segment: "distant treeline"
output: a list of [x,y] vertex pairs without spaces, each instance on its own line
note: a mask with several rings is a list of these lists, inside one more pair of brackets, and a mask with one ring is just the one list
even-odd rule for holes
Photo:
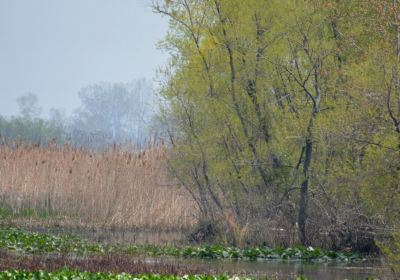
[[42,117],[42,112],[36,94],[28,93],[16,99],[19,107],[19,115],[10,117],[0,116],[0,139],[4,142],[9,143],[17,140],[32,144],[45,145],[51,142],[57,144],[70,144],[78,147],[95,148],[108,147],[115,144],[121,145],[126,143],[138,145],[142,145],[148,142],[156,129],[154,118],[156,103],[154,92],[150,83],[144,79],[125,84],[114,84],[100,83],[83,88],[78,94],[82,105],[69,116],[61,109],[51,109],[48,117]]

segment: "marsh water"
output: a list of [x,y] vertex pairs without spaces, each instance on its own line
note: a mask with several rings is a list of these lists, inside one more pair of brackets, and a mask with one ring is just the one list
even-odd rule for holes
[[[267,260],[253,261],[186,258],[167,257],[157,258],[147,258],[146,256],[145,261],[150,263],[159,261],[186,266],[205,267],[210,270],[218,273],[241,274],[246,274],[261,277],[268,276],[269,279],[283,280],[290,279],[294,279],[301,274],[309,279],[337,280],[350,279],[365,279],[369,277],[376,279],[392,279],[388,270],[384,268],[379,259],[372,259],[349,264],[332,262],[333,263],[316,263],[297,261],[285,261]],[[133,230],[126,230],[113,229],[101,230],[97,229],[85,230],[74,228],[67,229],[65,228],[46,230],[48,232],[59,234],[72,234],[90,240],[103,243],[144,244],[165,245],[188,245],[185,236],[182,232],[148,232]]]
[[240,260],[236,261],[230,260],[226,260],[182,259],[176,259],[170,258],[170,262],[176,262],[182,265],[197,265],[206,266],[211,269],[219,272],[240,273],[263,277],[268,276],[269,279],[275,279],[279,280],[288,279],[296,279],[297,276],[302,275],[310,279],[336,280],[351,279],[365,279],[369,277],[374,277],[374,279],[392,279],[388,270],[383,268],[379,261],[372,261],[349,264],[331,263],[315,263],[295,261],[290,262],[280,261],[246,261]]

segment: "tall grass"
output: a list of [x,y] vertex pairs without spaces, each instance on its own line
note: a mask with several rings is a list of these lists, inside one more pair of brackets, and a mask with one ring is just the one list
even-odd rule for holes
[[192,227],[195,222],[196,207],[185,190],[168,177],[166,166],[166,158],[167,148],[162,145],[154,145],[148,148],[134,151],[116,147],[101,151],[94,152],[67,146],[61,146],[52,145],[45,147],[17,143],[0,145],[0,198],[3,204],[8,206],[14,214],[29,210],[47,213],[56,213],[74,217],[82,222],[90,222],[110,226],[137,227],[143,229],[179,229]]

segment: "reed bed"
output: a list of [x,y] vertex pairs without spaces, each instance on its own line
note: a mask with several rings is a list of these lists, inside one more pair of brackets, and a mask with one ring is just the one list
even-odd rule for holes
[[45,147],[18,143],[0,145],[0,201],[15,213],[20,213],[28,209],[44,213],[54,213],[66,215],[84,223],[88,222],[111,226],[134,227],[142,229],[160,229],[165,230],[191,228],[195,225],[196,206],[186,191],[175,182],[169,178],[166,166],[166,158],[167,148],[163,145],[153,145],[145,149],[130,150],[117,146],[101,151],[90,151],[69,146],[49,145]]

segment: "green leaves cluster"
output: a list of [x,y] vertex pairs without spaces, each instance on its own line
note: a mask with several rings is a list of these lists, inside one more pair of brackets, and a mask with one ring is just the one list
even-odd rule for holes
[[398,278],[400,275],[400,234],[398,233],[394,233],[396,234],[393,234],[390,240],[386,244],[380,243],[379,246],[382,251],[384,254],[387,260],[389,267],[393,273],[393,277]]
[[216,245],[211,246],[193,247],[178,248],[157,247],[149,251],[154,255],[169,255],[183,257],[215,258],[224,259],[262,260],[302,260],[318,262],[329,262],[333,261],[344,262],[350,262],[360,260],[359,254],[352,253],[328,251],[324,251],[318,248],[306,247],[285,248],[281,247],[272,248],[264,247],[254,247],[242,249]]
[[60,237],[46,234],[28,232],[20,229],[9,228],[7,229],[0,229],[0,248],[4,248],[24,253],[36,254],[37,253],[73,253],[78,255],[82,255],[90,253],[97,253],[104,252],[103,246],[99,244],[94,244],[80,240],[79,238],[70,236],[64,236]]
[[36,280],[104,280],[228,280],[233,279],[238,280],[253,279],[251,278],[234,276],[234,277],[223,276],[191,275],[180,276],[168,275],[146,274],[148,275],[132,275],[124,273],[117,274],[100,272],[95,273],[89,272],[82,272],[71,270],[64,269],[59,271],[53,272],[49,272],[41,271],[33,272],[17,271],[13,270],[0,272],[0,279],[19,280],[19,279]]
[[308,247],[283,248],[283,247],[270,248],[266,247],[252,247],[243,249],[217,245],[193,247],[175,247],[144,245],[140,246],[130,245],[103,245],[80,240],[79,238],[71,236],[65,236],[61,237],[44,234],[28,232],[23,230],[10,228],[10,229],[0,229],[0,248],[4,248],[18,252],[31,254],[46,253],[66,253],[78,255],[84,255],[100,253],[122,253],[155,256],[170,256],[190,258],[229,259],[262,260],[267,260],[271,259],[280,260],[302,260],[320,262],[329,262],[333,261],[342,262],[350,262],[360,260],[359,254],[343,252],[325,251],[318,248]]

